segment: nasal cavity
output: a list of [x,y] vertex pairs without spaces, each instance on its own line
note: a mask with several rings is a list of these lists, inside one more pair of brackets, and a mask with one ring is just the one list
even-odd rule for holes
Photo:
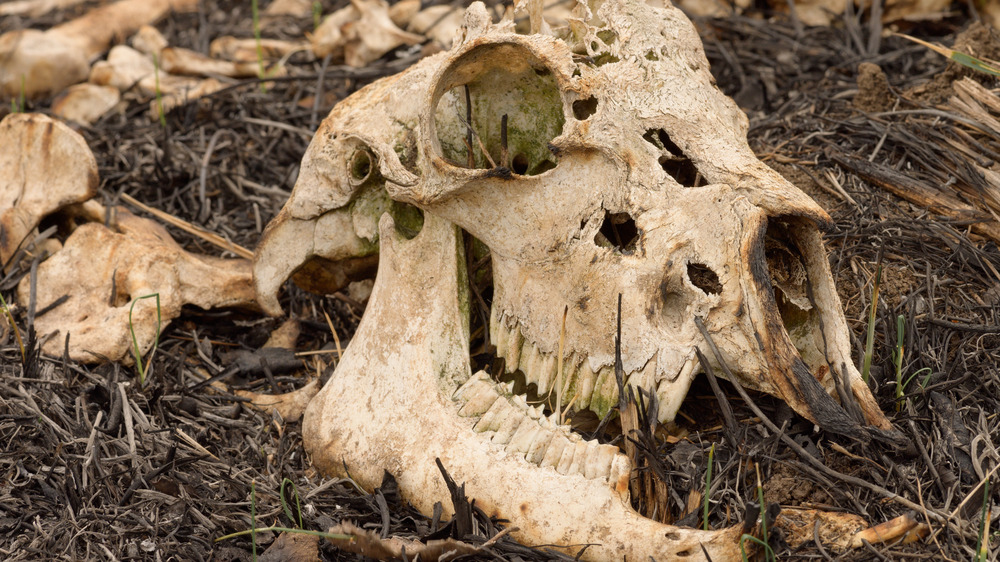
[[692,284],[707,294],[716,295],[722,293],[722,285],[718,276],[711,268],[704,264],[700,263],[689,263],[687,267],[687,275]]
[[661,154],[658,161],[662,168],[667,174],[684,187],[700,187],[709,184],[695,165],[693,161],[672,141],[668,133],[662,129],[650,129],[642,136],[646,141],[652,144],[660,150]]
[[599,246],[606,247],[622,254],[631,254],[635,252],[639,238],[639,231],[633,218],[627,213],[612,213],[605,210],[605,215],[599,231],[595,236],[595,243]]

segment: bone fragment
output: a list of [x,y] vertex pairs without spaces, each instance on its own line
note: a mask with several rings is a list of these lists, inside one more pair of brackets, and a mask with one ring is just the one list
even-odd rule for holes
[[406,32],[398,28],[390,18],[388,3],[383,0],[352,0],[351,5],[335,12],[325,19],[311,39],[314,53],[321,58],[329,55],[339,59],[341,55],[349,66],[362,67],[400,46],[417,44],[423,41],[422,36]]
[[155,71],[155,67],[151,58],[139,51],[125,45],[117,45],[110,50],[106,60],[96,62],[91,68],[89,82],[93,84],[112,86],[123,92],[131,88],[144,78],[153,75]]
[[[210,46],[210,55],[215,58],[239,62],[257,62],[257,40],[250,38],[238,38],[231,36],[224,36],[213,40]],[[274,39],[261,39],[260,46],[265,60],[274,60],[298,51],[308,50],[310,47],[307,41],[290,41]]]
[[9,32],[0,37],[0,94],[14,96],[23,93],[26,97],[33,98],[56,93],[73,84],[84,81],[89,74],[89,62],[115,41],[122,41],[142,25],[155,21],[171,10],[190,10],[197,6],[197,0],[121,0],[92,10],[83,16],[45,31],[23,30]]
[[137,50],[153,58],[158,58],[162,50],[168,46],[166,38],[154,27],[150,25],[142,25],[132,38],[133,47]]
[[32,17],[37,17],[58,9],[63,9],[71,7],[86,1],[84,0],[14,0],[0,5],[0,16],[9,16],[18,15]]
[[318,380],[312,380],[301,388],[284,394],[269,394],[259,393],[243,390],[232,391],[238,396],[249,399],[252,405],[262,410],[278,414],[284,422],[295,422],[300,419],[308,404],[317,393],[319,389]]
[[[106,360],[131,362],[133,333],[141,355],[149,351],[157,335],[157,318],[162,320],[161,331],[180,314],[183,305],[192,304],[207,309],[218,307],[254,307],[250,263],[246,260],[229,260],[192,254],[183,250],[159,224],[133,215],[123,208],[117,208],[113,214],[112,229],[96,222],[81,225],[66,240],[64,248],[39,266],[37,280],[37,306],[41,310],[67,294],[67,300],[36,319],[35,327],[44,339],[42,350],[48,355],[61,356],[69,333],[68,351],[70,359],[86,362]],[[18,301],[27,307],[30,280],[26,277],[18,287]],[[159,306],[153,298],[139,299],[149,295],[159,295]]]
[[[188,49],[177,47],[166,47],[160,51],[160,64],[163,71],[176,75],[201,76],[222,76],[238,78],[257,76],[260,71],[260,67],[256,59],[244,62],[214,59]],[[285,73],[276,67],[264,70],[264,75],[270,77]]]
[[96,195],[98,180],[96,160],[83,138],[63,123],[39,114],[10,114],[0,122],[0,263],[5,269],[16,251],[44,217],[68,205],[84,201]]
[[413,16],[406,28],[406,31],[425,36],[445,49],[451,48],[453,42],[460,31],[464,20],[464,9],[449,5],[439,5],[426,8]]
[[63,119],[87,125],[91,124],[117,105],[120,100],[120,92],[116,87],[86,83],[72,85],[54,100],[52,107],[53,113]]

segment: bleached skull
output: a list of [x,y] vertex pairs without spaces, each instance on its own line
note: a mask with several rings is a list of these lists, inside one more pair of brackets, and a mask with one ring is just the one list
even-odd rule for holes
[[818,230],[830,220],[820,206],[754,157],[746,142],[747,119],[715,86],[696,30],[678,9],[655,9],[635,0],[607,0],[594,18],[572,22],[567,38],[515,34],[512,23],[491,24],[481,3],[468,8],[463,39],[450,51],[424,60],[400,75],[376,82],[343,101],[329,115],[309,147],[291,200],[268,228],[254,263],[259,300],[265,310],[280,314],[276,291],[293,272],[315,286],[340,287],[379,257],[376,285],[361,325],[336,373],[307,410],[303,435],[314,460],[325,473],[349,473],[356,481],[374,488],[385,469],[396,475],[407,498],[426,513],[447,494],[433,461],[438,458],[481,508],[512,521],[526,542],[571,545],[601,543],[584,554],[592,559],[700,559],[704,544],[715,561],[737,557],[735,529],[703,533],[644,520],[628,507],[629,462],[615,447],[585,441],[551,415],[469,366],[467,280],[458,227],[489,246],[494,284],[490,337],[510,372],[519,371],[536,394],[564,407],[606,415],[619,398],[614,369],[618,299],[621,294],[621,357],[628,384],[656,392],[661,420],[673,419],[696,373],[701,371],[694,347],[706,344],[694,320],[699,316],[742,384],[779,396],[801,415],[833,431],[864,438],[868,432],[832,398],[838,381],[847,382],[869,425],[891,429],[851,361],[847,329]]

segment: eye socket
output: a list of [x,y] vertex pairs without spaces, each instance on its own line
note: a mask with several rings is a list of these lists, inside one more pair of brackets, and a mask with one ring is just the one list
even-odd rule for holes
[[359,148],[352,154],[349,167],[352,183],[359,186],[371,177],[374,167],[374,155],[366,148]]
[[549,147],[552,140],[561,134],[565,121],[563,101],[555,73],[529,49],[516,43],[477,46],[461,56],[444,74],[437,88],[434,101],[433,129],[437,153],[452,165],[469,169],[490,170],[495,178],[513,177],[507,171],[519,175],[536,175],[555,167],[556,158]]

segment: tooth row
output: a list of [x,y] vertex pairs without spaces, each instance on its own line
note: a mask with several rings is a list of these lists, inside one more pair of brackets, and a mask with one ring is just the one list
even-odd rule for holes
[[[519,369],[524,374],[527,384],[536,384],[538,396],[543,397],[556,390],[558,367],[556,354],[543,352],[532,342],[524,337],[517,321],[512,321],[494,307],[491,311],[491,338],[497,349],[497,355],[504,358],[506,372],[511,373]],[[618,387],[613,365],[604,366],[597,371],[592,370],[585,355],[571,352],[563,361],[562,375],[562,405],[572,403],[573,411],[589,409],[602,418],[618,403]],[[656,383],[656,360],[652,358],[642,369],[627,377],[631,385],[652,388]]]
[[523,396],[512,394],[512,383],[495,383],[485,372],[479,371],[457,390],[455,396],[460,404],[458,414],[463,417],[478,418],[473,425],[473,431],[490,435],[491,441],[504,446],[506,451],[521,456],[531,463],[540,467],[551,467],[560,474],[580,474],[589,479],[602,479],[619,488],[626,484],[631,470],[630,462],[614,445],[601,444],[595,440],[588,441],[570,430],[569,426],[559,424],[555,413],[546,417],[541,408],[529,405]]

